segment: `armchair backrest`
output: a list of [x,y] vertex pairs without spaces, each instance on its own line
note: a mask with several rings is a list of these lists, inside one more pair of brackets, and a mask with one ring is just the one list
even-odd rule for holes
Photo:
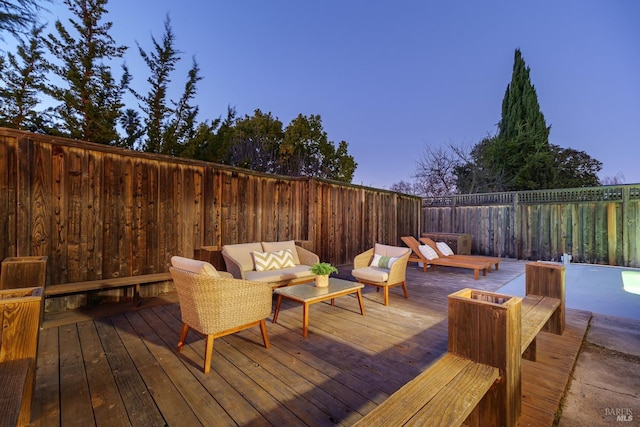
[[376,243],[374,247],[374,254],[398,258],[404,255],[409,252],[409,249],[405,247],[400,247]]
[[213,265],[208,262],[194,259],[177,256],[173,256],[171,259],[172,266],[177,268],[199,274],[202,274],[213,277],[220,277],[218,272]]

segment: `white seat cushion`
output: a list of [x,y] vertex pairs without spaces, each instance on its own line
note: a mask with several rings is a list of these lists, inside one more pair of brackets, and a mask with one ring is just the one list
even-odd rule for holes
[[387,281],[389,277],[389,270],[384,268],[367,266],[367,267],[353,269],[351,274],[356,278],[368,281],[375,282],[383,283]]
[[247,280],[263,282],[276,282],[306,277],[315,276],[309,269],[310,267],[306,265],[299,265],[294,267],[283,269],[260,271],[249,271],[245,272],[245,279]]

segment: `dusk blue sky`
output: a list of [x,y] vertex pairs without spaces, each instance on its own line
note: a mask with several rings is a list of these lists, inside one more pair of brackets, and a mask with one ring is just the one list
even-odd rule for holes
[[[624,174],[624,183],[640,183],[640,2],[636,0],[448,1],[280,1],[111,0],[107,6],[116,42],[130,47],[125,59],[134,77],[133,86],[144,94],[148,72],[137,52],[136,41],[148,52],[152,50],[151,37],[162,38],[165,17],[169,15],[182,59],[172,81],[176,99],[182,90],[193,56],[200,65],[202,77],[197,96],[201,121],[226,115],[227,106],[235,107],[240,117],[259,109],[281,119],[285,127],[299,114],[319,114],[331,142],[347,141],[358,166],[352,183],[385,189],[402,180],[409,182],[426,144],[436,147],[443,144],[472,145],[497,130],[505,88],[510,83],[515,49],[520,47],[535,86],[542,112],[551,128],[550,143],[583,151],[604,163],[600,178]],[[53,16],[66,19],[64,6],[53,6]]]

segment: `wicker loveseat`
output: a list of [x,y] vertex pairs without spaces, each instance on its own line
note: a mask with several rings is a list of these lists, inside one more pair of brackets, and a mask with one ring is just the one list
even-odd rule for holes
[[[319,261],[319,256],[295,244],[294,240],[279,242],[260,242],[223,245],[222,254],[225,261],[226,269],[234,278],[269,283],[273,288],[304,283],[315,280],[315,275],[309,270],[310,266]],[[283,268],[273,267],[260,268],[256,264],[256,253],[266,257],[284,250],[290,250],[293,262]]]

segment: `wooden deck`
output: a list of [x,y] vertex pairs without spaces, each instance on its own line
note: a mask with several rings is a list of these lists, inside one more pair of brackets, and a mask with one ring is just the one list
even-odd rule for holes
[[[175,351],[181,324],[179,308],[174,296],[165,297],[169,304],[158,305],[149,300],[140,308],[91,320],[79,313],[45,318],[45,328],[41,331],[35,396],[32,407],[32,424],[37,426],[216,425],[266,426],[271,425],[352,425],[445,352],[447,343],[447,295],[466,287],[493,291],[524,272],[524,262],[508,261],[501,262],[500,270],[477,280],[468,271],[448,268],[426,273],[412,266],[407,270],[409,300],[403,299],[401,289],[391,289],[389,306],[382,305],[382,295],[369,286],[364,289],[366,316],[360,316],[357,300],[352,295],[336,299],[334,307],[322,302],[311,307],[308,339],[302,338],[302,306],[293,302],[283,301],[277,325],[267,321],[271,344],[271,349],[264,349],[258,327],[215,340],[211,373],[203,374],[204,339],[192,333],[182,354]],[[548,426],[552,424],[590,318],[590,313],[567,310],[567,331],[561,336],[541,332],[538,341],[538,362],[523,361],[523,411],[519,426]]]

